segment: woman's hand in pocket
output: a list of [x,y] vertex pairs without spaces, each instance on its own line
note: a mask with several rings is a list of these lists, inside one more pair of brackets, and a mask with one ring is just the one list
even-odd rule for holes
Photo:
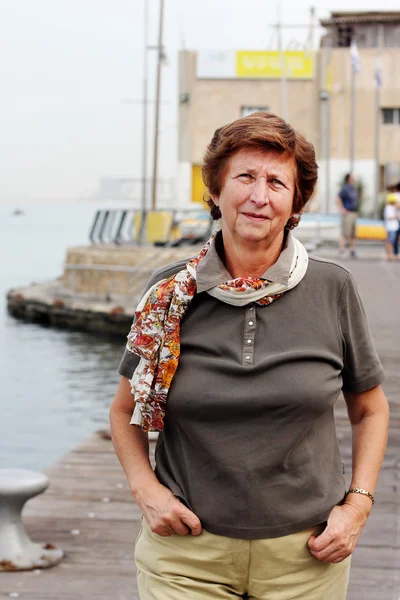
[[340,562],[349,556],[354,550],[367,518],[367,508],[361,507],[347,501],[343,505],[334,507],[329,516],[326,527],[322,533],[317,537],[311,536],[308,541],[308,546],[312,555],[319,560],[329,563],[336,563]]
[[152,532],[163,537],[169,536],[173,534],[184,535],[190,534],[196,536],[201,534],[202,528],[199,518],[195,514],[176,498],[168,488],[157,482],[152,484],[146,491],[142,491],[135,494],[135,500],[141,509],[148,524]]

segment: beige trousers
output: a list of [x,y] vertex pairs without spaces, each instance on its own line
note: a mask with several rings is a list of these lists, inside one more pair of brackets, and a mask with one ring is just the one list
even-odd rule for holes
[[355,237],[356,230],[357,212],[349,212],[342,215],[341,226],[342,234],[344,238],[350,239],[354,239]]
[[174,535],[169,537],[161,537],[151,531],[144,517],[136,544],[135,557],[138,573],[138,585],[141,600],[229,600],[246,597],[250,600],[345,600],[350,566],[350,557],[340,563],[329,564],[318,561],[310,553],[306,543],[312,532],[317,536],[321,529],[315,528],[279,538],[247,540],[214,535],[204,530],[199,537]]

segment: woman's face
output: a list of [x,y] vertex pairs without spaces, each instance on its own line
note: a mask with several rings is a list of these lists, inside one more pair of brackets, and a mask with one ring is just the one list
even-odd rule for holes
[[212,197],[215,204],[219,206],[222,217],[222,230],[225,240],[228,235],[233,243],[257,243],[267,248],[275,241],[282,241],[284,228],[288,220],[293,214],[293,203],[295,188],[295,161],[284,154],[279,154],[272,151],[262,151],[255,149],[242,149],[233,155],[228,162],[223,186],[219,197]]

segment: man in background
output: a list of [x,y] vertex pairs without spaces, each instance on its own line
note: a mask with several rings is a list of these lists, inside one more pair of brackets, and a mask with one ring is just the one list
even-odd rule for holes
[[339,242],[339,251],[342,255],[348,243],[350,251],[350,256],[355,258],[355,237],[357,212],[359,203],[358,194],[355,184],[355,180],[351,172],[345,176],[345,182],[336,199],[342,217],[341,222],[341,236]]

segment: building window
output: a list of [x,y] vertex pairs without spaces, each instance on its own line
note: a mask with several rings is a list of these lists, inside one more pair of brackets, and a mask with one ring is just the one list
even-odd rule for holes
[[350,47],[352,38],[353,36],[353,28],[350,26],[342,24],[338,26],[338,46],[341,47]]
[[241,117],[245,117],[252,114],[256,112],[267,112],[269,111],[269,107],[265,106],[241,106]]
[[382,108],[382,123],[385,124],[396,125],[400,125],[400,108]]

